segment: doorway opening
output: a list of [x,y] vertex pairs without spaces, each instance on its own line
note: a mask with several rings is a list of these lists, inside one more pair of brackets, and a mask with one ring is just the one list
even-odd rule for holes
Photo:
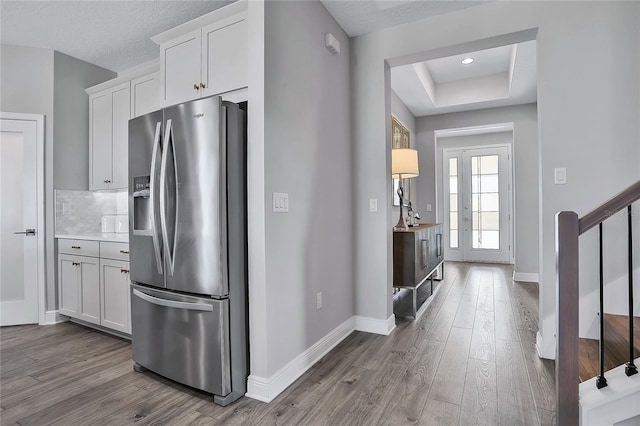
[[[497,263],[513,263],[514,258],[513,205],[514,196],[512,143],[499,143],[491,145],[478,145],[473,135],[464,137],[456,137],[448,141],[446,137],[436,138],[441,167],[442,177],[438,186],[438,205],[442,207],[442,221],[446,230],[445,259],[455,261]],[[512,138],[512,132],[508,131],[503,134],[494,134],[483,137],[482,141],[493,139],[504,142]]]
[[44,231],[44,116],[31,114],[0,113],[0,289],[0,326],[45,323]]

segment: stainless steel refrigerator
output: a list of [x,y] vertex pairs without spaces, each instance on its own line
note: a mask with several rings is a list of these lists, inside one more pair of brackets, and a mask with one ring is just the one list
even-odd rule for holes
[[173,380],[213,394],[215,403],[227,405],[246,393],[248,357],[246,259],[246,113],[238,105],[214,96],[165,108],[129,121],[129,167],[130,259],[133,361],[136,372],[148,369]]

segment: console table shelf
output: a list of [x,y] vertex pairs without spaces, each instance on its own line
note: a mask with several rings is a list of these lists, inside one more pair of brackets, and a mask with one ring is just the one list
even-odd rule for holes
[[[394,298],[394,313],[398,316],[411,316],[415,319],[418,308],[417,291],[425,282],[430,281],[430,288],[429,297],[433,292],[433,275],[443,263],[443,255],[442,238],[443,228],[442,224],[422,224],[401,230],[394,229],[393,236],[393,284],[395,288],[406,289],[412,292],[412,306],[411,315],[407,315],[399,306],[402,298]],[[442,272],[444,273],[444,266]]]

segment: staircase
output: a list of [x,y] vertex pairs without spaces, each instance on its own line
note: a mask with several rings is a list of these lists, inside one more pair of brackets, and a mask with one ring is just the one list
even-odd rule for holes
[[[634,316],[634,261],[633,250],[639,249],[633,242],[633,213],[632,204],[640,199],[640,180],[581,218],[575,212],[563,211],[556,214],[556,337],[557,341],[556,372],[556,393],[557,425],[640,425],[640,375],[637,370],[640,363],[640,320]],[[626,247],[627,278],[628,290],[623,299],[626,303],[628,316],[604,314],[603,234],[611,229],[602,224],[621,211],[626,211],[627,230],[625,235],[614,229],[615,238]],[[598,227],[599,279],[599,340],[579,339],[580,282],[579,277],[579,237],[594,227]]]

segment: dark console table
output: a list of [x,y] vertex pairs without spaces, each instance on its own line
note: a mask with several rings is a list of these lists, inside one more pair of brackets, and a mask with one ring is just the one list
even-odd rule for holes
[[[401,289],[407,289],[412,292],[412,315],[415,320],[417,309],[417,292],[420,286],[429,280],[431,284],[431,295],[433,291],[433,276],[438,267],[444,262],[442,241],[443,229],[443,224],[422,224],[402,230],[393,229],[393,287]],[[394,303],[394,313],[397,314]]]

